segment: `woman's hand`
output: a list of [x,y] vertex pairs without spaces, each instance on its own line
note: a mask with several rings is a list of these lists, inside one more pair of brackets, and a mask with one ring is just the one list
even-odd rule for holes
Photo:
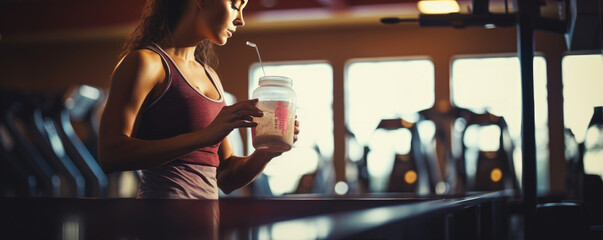
[[[217,175],[218,179],[218,183],[220,187],[225,193],[229,193],[234,190],[243,187],[251,182],[263,171],[266,166],[273,158],[281,155],[283,153],[277,152],[273,152],[262,150],[255,150],[254,153],[247,157],[237,157],[232,155],[232,148],[229,140],[227,139],[225,143],[221,145],[223,157],[220,164]],[[294,130],[294,143],[298,138],[298,134],[300,131],[299,126],[299,122],[295,119]]]
[[294,140],[293,138],[294,144],[298,139],[298,135],[300,131],[300,126],[299,128],[300,124],[299,121],[297,119],[297,115],[295,116],[294,131]]
[[252,99],[250,100],[241,101],[232,105],[223,107],[211,124],[201,131],[204,131],[203,136],[209,143],[206,145],[212,145],[221,142],[233,130],[237,128],[254,127],[258,124],[253,121],[253,117],[259,117],[263,116],[262,111],[255,106],[259,99]]

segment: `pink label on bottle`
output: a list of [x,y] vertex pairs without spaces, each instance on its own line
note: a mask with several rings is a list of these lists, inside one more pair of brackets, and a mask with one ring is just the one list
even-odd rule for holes
[[288,109],[288,102],[280,101],[279,101],[277,106],[275,110],[275,128],[279,128],[281,131],[282,135],[285,135],[287,132]]

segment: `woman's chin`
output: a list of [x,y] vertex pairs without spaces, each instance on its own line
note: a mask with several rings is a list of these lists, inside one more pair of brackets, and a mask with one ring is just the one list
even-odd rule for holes
[[227,38],[224,38],[216,40],[212,40],[210,41],[217,45],[222,46],[226,44],[228,40]]

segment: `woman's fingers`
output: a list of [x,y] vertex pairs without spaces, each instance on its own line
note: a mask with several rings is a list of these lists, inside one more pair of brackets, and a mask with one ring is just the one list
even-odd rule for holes
[[259,99],[250,99],[248,100],[241,101],[227,107],[226,114],[229,115],[231,120],[233,124],[233,128],[238,128],[253,127],[257,126],[257,123],[253,122],[253,117],[259,117],[263,116],[262,111],[255,106]]
[[[300,124],[298,120],[296,119],[294,125],[294,141],[295,143],[298,139],[298,135],[300,131]],[[295,117],[297,118],[297,116]]]
[[241,119],[233,121],[233,129],[236,128],[254,127],[258,126],[257,125],[257,123],[249,120],[244,120]]
[[227,106],[225,110],[230,117],[230,119],[235,121],[238,120],[243,120],[252,121],[252,117],[260,117],[264,114],[254,105],[257,103],[257,99],[251,99],[249,100],[241,101],[234,104],[230,106]]
[[242,110],[229,114],[231,115],[230,119],[232,120],[230,121],[253,121],[253,117],[261,117],[263,114],[261,112],[255,111],[246,110]]
[[258,111],[260,110],[256,107],[256,103],[259,101],[256,99],[249,99],[251,100],[246,100],[238,102],[230,106],[231,110],[237,112],[235,111],[249,110]]
[[234,112],[234,116],[237,118],[243,118],[258,117],[262,117],[263,115],[263,113],[258,109],[241,109],[243,110],[236,111]]

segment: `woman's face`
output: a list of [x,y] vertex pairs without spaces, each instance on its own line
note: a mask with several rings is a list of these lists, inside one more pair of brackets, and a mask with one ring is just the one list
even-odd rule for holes
[[244,25],[243,14],[243,9],[246,5],[246,0],[196,0],[200,2],[203,19],[201,19],[203,27],[202,34],[208,39],[214,43],[220,45],[226,44],[228,38],[232,37],[235,32],[237,27]]

